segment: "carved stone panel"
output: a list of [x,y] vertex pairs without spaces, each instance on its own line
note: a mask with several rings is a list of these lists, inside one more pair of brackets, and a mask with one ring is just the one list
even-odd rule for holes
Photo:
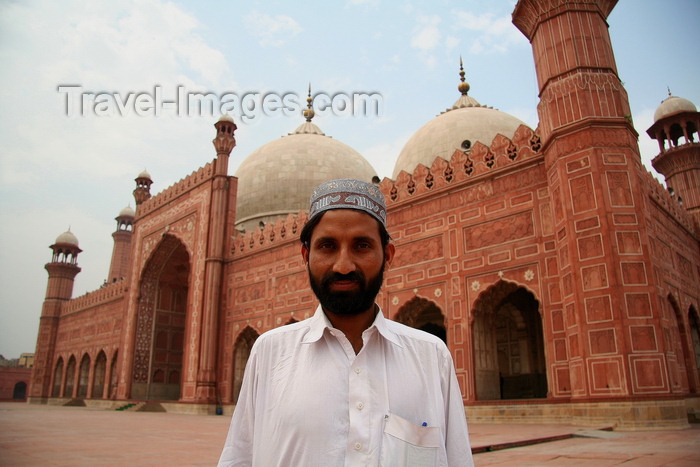
[[493,221],[466,228],[462,231],[465,244],[465,251],[470,251],[525,238],[534,236],[534,225],[531,211],[526,211]]
[[573,211],[576,214],[591,210],[597,208],[596,196],[593,187],[593,182],[591,174],[587,174],[572,179],[569,181]]

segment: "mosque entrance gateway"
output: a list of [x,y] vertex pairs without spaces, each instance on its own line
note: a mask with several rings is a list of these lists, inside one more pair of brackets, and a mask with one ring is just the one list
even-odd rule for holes
[[493,400],[546,398],[547,390],[542,322],[538,309],[539,303],[532,294],[524,288],[511,283],[501,281],[481,294],[475,305],[473,328],[475,382],[477,400]]
[[180,399],[185,328],[190,270],[190,257],[184,245],[174,237],[166,235],[155,251],[144,270],[139,303],[134,361],[134,383],[132,389],[132,398],[152,400],[176,400]]

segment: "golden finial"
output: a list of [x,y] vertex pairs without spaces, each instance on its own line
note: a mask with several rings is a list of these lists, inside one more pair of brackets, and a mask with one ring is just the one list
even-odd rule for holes
[[306,119],[307,122],[311,122],[311,121],[315,114],[313,109],[313,105],[312,104],[313,100],[311,96],[311,87],[309,82],[308,91],[307,103],[307,107],[308,108],[303,111],[303,115]]
[[470,86],[465,80],[465,73],[463,67],[463,63],[461,55],[460,58],[460,73],[459,71],[460,79],[460,84],[458,85],[458,89],[462,95],[467,95],[468,92],[470,88]]

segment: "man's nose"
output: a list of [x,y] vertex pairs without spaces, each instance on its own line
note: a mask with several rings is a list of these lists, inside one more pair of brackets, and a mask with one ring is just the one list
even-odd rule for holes
[[347,274],[356,270],[356,265],[352,258],[352,255],[348,248],[340,248],[336,257],[333,267],[333,271],[340,274]]

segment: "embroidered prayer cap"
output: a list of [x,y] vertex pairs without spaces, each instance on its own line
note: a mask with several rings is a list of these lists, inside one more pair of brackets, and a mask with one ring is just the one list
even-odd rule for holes
[[371,215],[386,228],[386,208],[384,195],[377,187],[369,183],[352,179],[338,179],[323,183],[313,190],[310,200],[309,221],[317,215],[328,210],[337,209],[352,209],[359,210]]

